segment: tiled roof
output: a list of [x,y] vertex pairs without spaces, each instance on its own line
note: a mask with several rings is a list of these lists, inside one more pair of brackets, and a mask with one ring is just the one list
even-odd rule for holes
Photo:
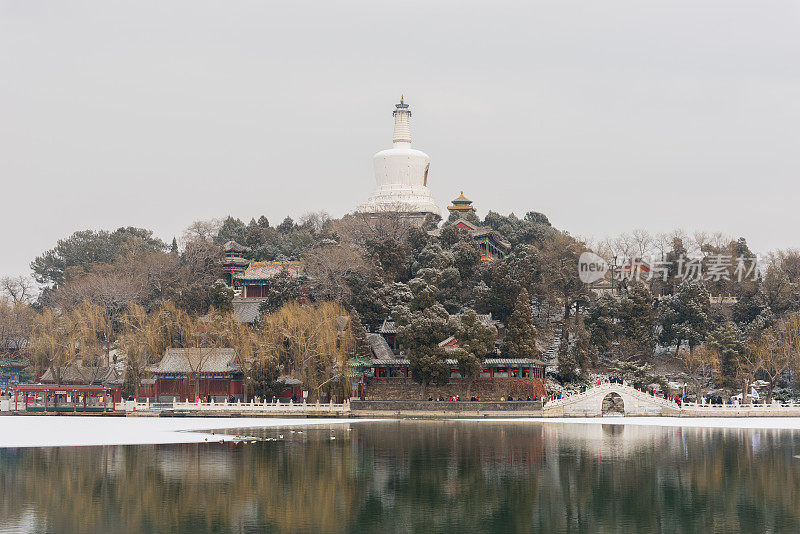
[[273,261],[271,262],[252,262],[244,273],[235,275],[236,280],[267,280],[279,274],[285,268],[292,277],[300,277],[302,269],[301,262],[296,261],[288,262],[283,262]]
[[247,267],[250,263],[250,260],[240,257],[225,257],[223,261],[224,266],[232,265],[243,266]]
[[[64,367],[61,371],[61,384],[86,385],[84,384],[93,385],[97,384],[110,385],[117,385],[122,383],[122,376],[114,366],[84,366],[80,364],[72,364]],[[54,373],[49,368],[39,380],[43,383],[55,383]]]
[[250,298],[234,297],[232,302],[233,308],[233,313],[240,322],[249,323],[254,323],[258,318],[260,304],[267,299],[259,298]]
[[389,321],[391,320],[386,319],[378,330],[379,333],[384,334],[395,334],[399,331],[394,321]]
[[459,197],[453,200],[452,202],[455,203],[471,203],[472,201],[468,199],[464,196],[463,191],[461,191]]
[[[194,366],[195,372],[208,373],[225,373],[237,371],[238,367],[234,363],[236,356],[235,350],[231,348],[202,348],[196,349],[174,348],[168,348],[159,364],[151,366],[147,369],[154,373],[160,374],[191,373]],[[195,363],[190,366],[190,360]]]
[[224,251],[227,252],[231,251],[238,252],[245,252],[250,250],[250,248],[242,245],[233,240],[230,240],[224,244]]
[[367,338],[374,356],[379,359],[393,358],[394,355],[390,347],[385,339],[382,335],[373,333],[367,334]]

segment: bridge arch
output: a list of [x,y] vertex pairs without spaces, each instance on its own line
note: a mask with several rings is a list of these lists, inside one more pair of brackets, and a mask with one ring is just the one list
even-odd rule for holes
[[556,417],[563,416],[594,417],[609,414],[616,414],[632,416],[651,415],[675,415],[680,412],[679,408],[673,403],[637,390],[627,385],[615,383],[604,383],[578,394],[547,403],[544,407],[544,415]]
[[602,398],[601,413],[603,415],[625,415],[625,403],[623,398],[616,392],[611,391]]

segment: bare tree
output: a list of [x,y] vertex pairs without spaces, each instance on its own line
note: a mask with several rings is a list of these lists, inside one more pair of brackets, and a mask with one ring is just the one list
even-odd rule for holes
[[653,254],[654,250],[654,239],[645,229],[634,229],[630,236],[633,248],[635,252],[635,256],[639,258],[646,258]]
[[35,295],[35,285],[30,277],[20,275],[18,276],[7,276],[0,279],[0,292],[17,304],[22,303],[26,304],[31,302]]
[[217,219],[210,219],[212,220],[197,221],[193,222],[184,232],[181,239],[184,244],[191,241],[198,239],[210,241],[216,236],[222,226],[222,222]]
[[318,297],[323,300],[330,300],[349,303],[352,291],[348,283],[354,274],[367,274],[371,269],[364,259],[363,252],[351,245],[326,245],[310,251],[304,258],[305,271],[311,282]]
[[407,216],[398,211],[392,211],[390,207],[378,214],[355,213],[347,215],[335,223],[335,231],[345,242],[363,246],[368,240],[391,238],[399,242],[404,239],[412,225]]
[[706,345],[703,345],[696,350],[692,351],[684,349],[677,354],[684,367],[688,376],[693,383],[698,403],[703,395],[703,388],[711,379],[714,373],[719,370],[721,358],[718,351]]
[[19,302],[15,302],[5,299],[0,299],[0,354],[23,351],[28,343],[35,314],[32,308],[27,304]]
[[326,211],[319,211],[317,212],[309,212],[304,214],[299,218],[298,223],[301,226],[309,226],[314,232],[318,233],[322,231],[326,223],[332,220],[330,216]]
[[800,314],[794,312],[784,319],[770,332],[766,334],[758,349],[762,351],[761,358],[763,362],[763,371],[769,382],[767,397],[767,403],[771,402],[776,381],[782,374],[800,363]]

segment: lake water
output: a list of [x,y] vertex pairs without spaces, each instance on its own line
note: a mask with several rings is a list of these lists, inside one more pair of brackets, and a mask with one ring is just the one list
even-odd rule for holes
[[221,443],[45,448],[0,449],[0,532],[135,533],[160,532],[379,532],[383,534],[399,532],[800,532],[800,453],[799,430],[694,428],[601,424],[468,421],[381,421],[301,428],[246,429],[228,432],[278,440],[251,444]]

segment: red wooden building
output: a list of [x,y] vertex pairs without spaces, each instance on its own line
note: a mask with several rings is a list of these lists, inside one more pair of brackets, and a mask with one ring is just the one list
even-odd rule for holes
[[[168,348],[159,364],[148,367],[153,377],[141,381],[137,394],[138,399],[149,398],[156,402],[164,402],[194,400],[199,396],[203,402],[211,398],[216,402],[223,402],[232,398],[236,400],[244,400],[244,376],[242,363],[233,348]],[[288,377],[279,378],[287,387],[277,398],[302,400],[303,394],[301,381]]]
[[62,384],[58,385],[36,384],[15,385],[12,392],[12,405],[15,412],[21,411],[51,413],[85,413],[96,412],[103,413],[114,412],[121,399],[120,388],[112,387]]
[[295,261],[284,262],[273,261],[269,262],[252,262],[244,271],[233,276],[233,288],[241,288],[241,298],[263,298],[267,296],[269,283],[271,279],[283,271],[287,272],[290,277],[297,278],[302,277],[302,266],[301,262]]
[[137,397],[153,398],[156,402],[178,400],[194,400],[198,396],[204,401],[209,397],[213,397],[215,401],[223,401],[232,397],[241,399],[243,392],[243,372],[236,352],[231,348],[168,348],[159,363],[148,368],[152,375],[152,380],[144,381],[140,386]]

